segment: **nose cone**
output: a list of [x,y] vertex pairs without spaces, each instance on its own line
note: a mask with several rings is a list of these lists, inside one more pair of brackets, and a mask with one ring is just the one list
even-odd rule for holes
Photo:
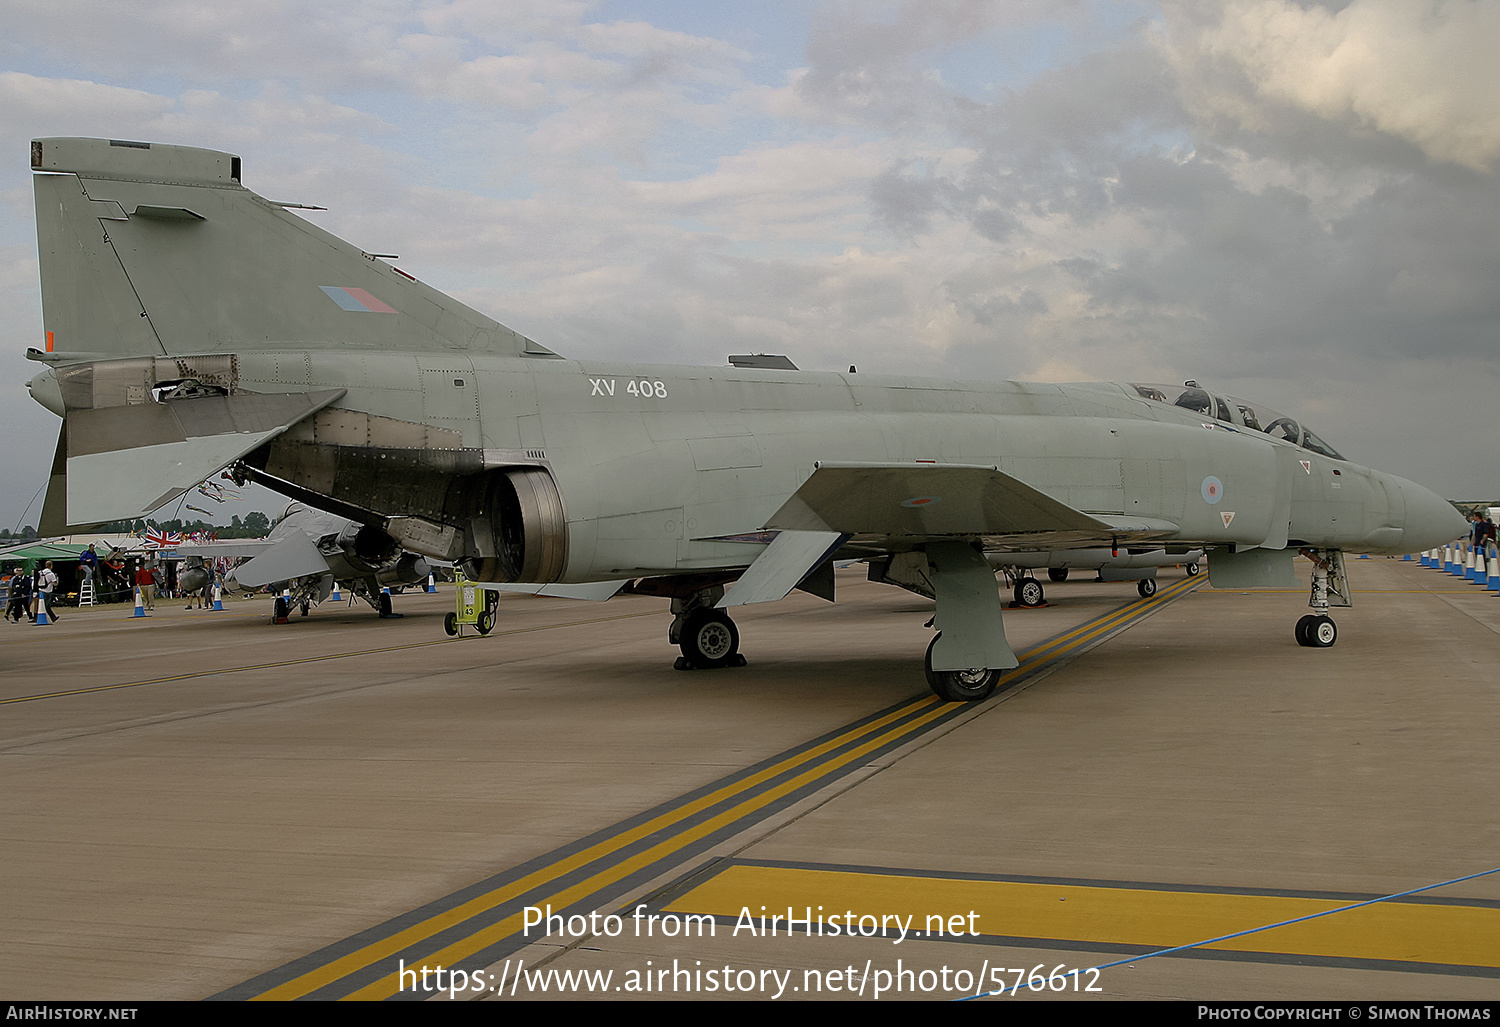
[[1465,520],[1450,503],[1426,488],[1401,478],[1392,478],[1400,488],[1405,504],[1405,518],[1400,552],[1407,553],[1418,552],[1444,545],[1464,535],[1466,530]]

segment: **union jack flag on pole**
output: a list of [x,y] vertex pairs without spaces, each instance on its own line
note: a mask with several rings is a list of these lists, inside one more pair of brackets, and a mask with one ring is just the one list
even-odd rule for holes
[[144,535],[144,547],[149,550],[174,548],[182,544],[184,538],[180,532],[170,532],[148,527]]

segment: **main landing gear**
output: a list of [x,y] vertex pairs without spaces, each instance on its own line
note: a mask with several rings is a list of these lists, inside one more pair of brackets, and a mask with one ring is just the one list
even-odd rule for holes
[[[929,687],[940,699],[950,702],[976,702],[987,698],[996,690],[1004,670],[1020,665],[1004,634],[1001,598],[994,575],[978,546],[965,542],[929,543],[926,549],[926,577],[937,606],[933,624],[939,629],[925,653],[924,670]],[[1041,585],[1033,577],[1019,577],[1015,587],[1017,601],[1025,605],[1041,605]],[[1034,595],[1027,586],[1035,586]]]
[[1003,671],[991,668],[977,668],[954,671],[934,671],[932,653],[942,635],[940,631],[929,645],[924,660],[925,675],[930,688],[939,698],[951,702],[967,702],[985,699],[993,693]]
[[1021,607],[1032,608],[1043,606],[1045,602],[1043,586],[1036,578],[1029,576],[1017,578],[1013,592],[1016,605]]
[[711,669],[746,665],[746,660],[739,652],[739,635],[736,625],[727,613],[714,607],[724,593],[723,586],[719,585],[683,598],[674,598],[672,604],[674,620],[669,630],[669,640],[680,647],[682,655],[674,664],[678,670]]
[[1334,646],[1338,636],[1337,626],[1327,613],[1331,605],[1350,606],[1342,556],[1342,551],[1302,549],[1300,553],[1314,564],[1308,604],[1315,612],[1299,619],[1294,630],[1294,636],[1301,647],[1326,648]]

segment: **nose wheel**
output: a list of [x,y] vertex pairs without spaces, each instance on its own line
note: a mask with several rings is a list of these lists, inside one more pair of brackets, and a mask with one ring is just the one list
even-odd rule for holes
[[1305,647],[1326,648],[1335,644],[1338,635],[1336,623],[1326,615],[1306,615],[1298,621],[1294,632],[1298,644]]

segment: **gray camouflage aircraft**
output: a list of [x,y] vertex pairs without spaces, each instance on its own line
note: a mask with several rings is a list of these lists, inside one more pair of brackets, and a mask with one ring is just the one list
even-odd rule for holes
[[369,604],[382,618],[400,617],[393,612],[391,596],[385,588],[397,589],[426,580],[431,568],[421,555],[403,551],[395,539],[377,527],[340,517],[294,502],[289,504],[265,539],[207,543],[179,549],[178,554],[199,564],[185,569],[180,577],[186,590],[198,589],[211,580],[200,560],[220,556],[251,557],[228,573],[223,584],[228,592],[251,592],[267,586],[289,593],[275,600],[273,622],[286,623],[290,610],[297,606],[305,617],[313,606],[329,598],[337,582],[344,583],[351,593]]
[[799,371],[782,359],[716,369],[578,362],[565,359],[320,229],[243,187],[239,157],[206,149],[118,140],[51,138],[32,142],[46,350],[27,353],[47,367],[28,384],[35,399],[63,418],[43,525],[82,525],[144,515],[220,469],[386,533],[407,550],[460,565],[470,578],[526,591],[604,598],[621,590],[672,598],[670,637],[691,667],[736,663],[739,642],[730,607],[779,599],[798,587],[832,599],[833,559],[867,559],[871,577],[936,599],[935,636],[925,655],[929,686],[948,701],[983,699],[1018,661],[1004,635],[1000,593],[985,551],[1210,546],[1210,581],[1232,587],[1289,583],[1298,549],[1312,558],[1311,607],[1294,634],[1303,646],[1331,646],[1338,633],[1326,610],[1349,602],[1342,553],[1400,554],[1433,547],[1461,535],[1464,521],[1448,503],[1418,484],[1350,463],[1296,422],[1194,386],[990,383]]

